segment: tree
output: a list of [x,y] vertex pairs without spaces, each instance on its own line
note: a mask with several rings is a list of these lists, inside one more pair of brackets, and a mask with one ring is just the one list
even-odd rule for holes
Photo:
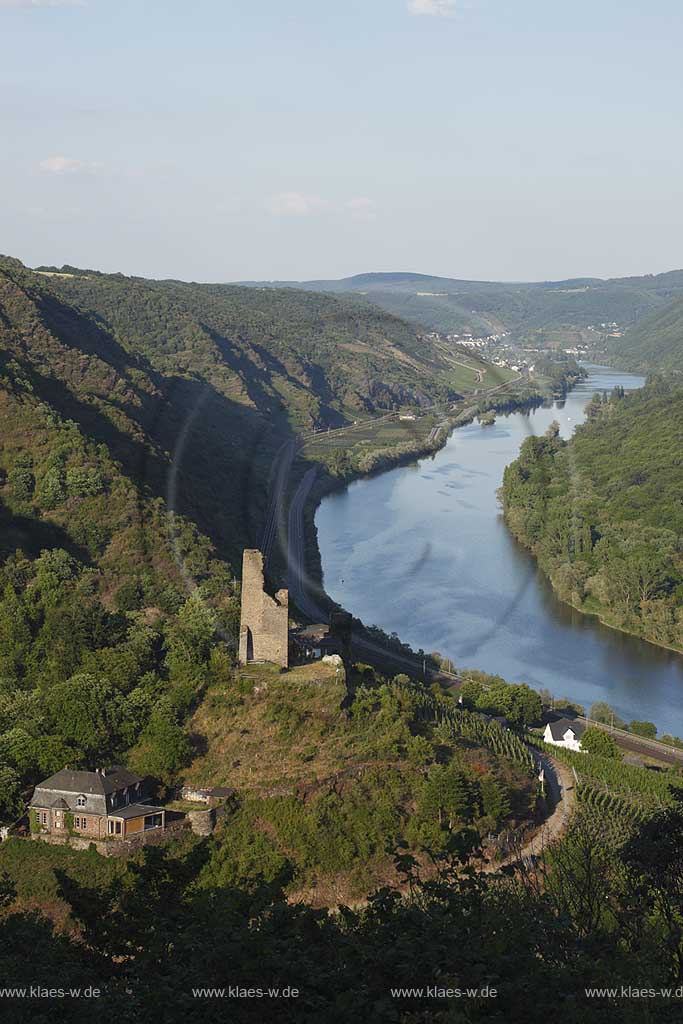
[[661,936],[659,946],[671,978],[678,980],[683,969],[683,794],[681,790],[671,789],[675,799],[674,805],[650,817],[641,827],[639,831],[626,845],[622,852],[623,861],[629,871],[633,890],[641,902],[639,917],[644,919],[647,914],[652,914]]
[[435,765],[431,770],[420,798],[418,812],[422,816],[438,821],[439,826],[453,829],[456,821],[471,821],[473,806],[471,786],[464,774],[457,766],[451,765],[447,766]]
[[14,821],[20,813],[23,805],[21,794],[21,779],[17,771],[5,765],[0,765],[0,819],[7,821]]
[[482,684],[476,680],[468,679],[463,682],[458,695],[462,700],[462,705],[467,709],[473,709],[481,697],[484,692]]
[[328,465],[331,475],[345,479],[353,473],[353,467],[348,452],[344,449],[337,448],[333,450],[328,459]]
[[608,758],[621,760],[623,756],[613,737],[603,730],[595,727],[590,727],[585,732],[580,739],[581,749],[586,752],[591,753]]
[[191,755],[191,745],[182,728],[178,723],[171,709],[165,703],[153,712],[147,727],[141,738],[140,747],[135,756],[136,762],[144,772],[158,777],[166,782],[172,781],[181,767],[186,764]]
[[63,683],[52,686],[45,697],[54,732],[68,743],[81,750],[90,764],[111,754],[117,749],[119,737],[122,698],[108,681],[99,679],[91,674],[78,674]]
[[491,774],[482,776],[479,783],[483,814],[489,818],[494,828],[510,814],[510,803],[506,787],[501,781]]
[[20,503],[25,504],[30,502],[33,496],[35,485],[35,479],[31,470],[27,468],[16,467],[8,473],[8,482],[11,488],[12,494],[15,500]]
[[508,707],[507,716],[511,723],[519,728],[523,728],[540,719],[542,714],[542,703],[540,694],[525,684],[516,684],[510,687],[511,692]]
[[593,704],[590,709],[588,716],[590,720],[604,724],[612,725],[618,728],[625,728],[626,724],[615,712],[613,708],[605,702],[600,701]]
[[32,639],[31,623],[28,611],[24,603],[16,593],[13,587],[8,584],[5,589],[3,598],[0,602],[0,676],[19,680],[23,674]]
[[629,731],[637,735],[652,739],[656,738],[657,732],[657,728],[655,724],[651,722],[632,720],[629,726]]
[[179,611],[176,620],[168,626],[166,640],[168,652],[167,659],[171,673],[192,673],[196,670],[204,668],[208,660],[215,631],[215,619],[213,613],[206,604],[199,591],[195,589]]
[[66,479],[63,466],[59,465],[49,467],[40,480],[36,489],[35,499],[42,509],[51,510],[55,508],[66,500]]

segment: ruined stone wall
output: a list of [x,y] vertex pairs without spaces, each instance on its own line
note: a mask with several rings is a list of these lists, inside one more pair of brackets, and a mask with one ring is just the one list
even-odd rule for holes
[[243,559],[239,661],[242,666],[252,661],[263,661],[272,662],[284,668],[288,667],[288,590],[279,590],[273,598],[264,589],[264,573],[262,552],[254,549],[245,549]]

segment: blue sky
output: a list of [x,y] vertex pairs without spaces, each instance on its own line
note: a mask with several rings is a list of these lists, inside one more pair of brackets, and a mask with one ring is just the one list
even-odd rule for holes
[[548,0],[56,0],[0,0],[0,249],[31,264],[64,262],[111,271],[202,280],[333,277],[374,270],[411,270],[459,277],[515,280],[652,273],[683,266],[683,87],[683,7],[678,0],[575,0],[571,5]]

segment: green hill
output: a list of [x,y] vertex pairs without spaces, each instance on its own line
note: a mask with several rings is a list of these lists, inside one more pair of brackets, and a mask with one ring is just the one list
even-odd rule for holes
[[257,540],[266,513],[268,472],[275,452],[296,431],[341,424],[407,405],[429,404],[452,393],[452,368],[435,348],[407,324],[355,299],[299,292],[147,281],[69,268],[32,272],[13,260],[0,261],[0,298],[4,313],[0,341],[6,360],[15,360],[17,375],[25,374],[34,397],[77,426],[92,442],[104,444],[132,481],[143,486],[150,497],[171,501],[174,509],[193,520],[224,555],[236,560],[242,547]]
[[517,538],[535,554],[561,598],[586,611],[599,614],[606,623],[642,636],[653,642],[683,649],[683,515],[680,498],[683,483],[683,385],[659,379],[629,396],[617,391],[608,399],[597,395],[588,408],[588,420],[567,443],[551,431],[546,437],[526,439],[516,462],[506,468],[502,493],[506,521]]
[[273,282],[272,286],[306,288],[327,292],[362,294],[382,309],[433,330],[448,332],[496,333],[507,331],[520,335],[561,325],[585,326],[612,321],[625,325],[634,323],[683,293],[683,270],[655,275],[611,279],[585,278],[554,282],[515,282],[509,283],[461,280],[413,273],[387,273],[363,274],[339,280],[317,280],[305,282]]
[[611,364],[628,370],[646,373],[654,371],[673,371],[680,372],[683,367],[683,299],[677,299],[664,308],[647,317],[626,332],[623,338],[613,341],[608,347],[607,356]]
[[293,427],[335,426],[363,412],[385,411],[405,403],[426,402],[434,395],[444,364],[428,340],[419,336],[415,328],[358,297],[323,295],[295,289],[252,289],[247,287],[146,280],[65,268],[58,272],[43,271],[52,290],[83,311],[95,314],[125,348],[143,354],[157,370],[204,376],[227,397],[258,410],[272,420],[285,420]]
[[0,816],[9,818],[20,809],[22,788],[67,763],[100,764],[103,759],[135,757],[140,768],[170,780],[188,757],[185,723],[205,688],[231,676],[238,616],[237,580],[243,547],[259,544],[268,511],[271,467],[276,452],[300,431],[371,417],[406,404],[412,408],[454,396],[453,380],[478,373],[460,365],[402,321],[352,297],[152,281],[67,268],[34,272],[11,258],[0,258]]

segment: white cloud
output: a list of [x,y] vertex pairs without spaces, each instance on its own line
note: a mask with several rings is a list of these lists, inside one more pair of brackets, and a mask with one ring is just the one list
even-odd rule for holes
[[42,172],[55,175],[91,174],[101,169],[103,165],[101,163],[93,161],[84,161],[63,156],[53,156],[43,160],[39,163],[39,167]]
[[273,214],[305,216],[328,207],[327,201],[316,195],[306,194],[294,191],[289,191],[272,196],[268,204]]
[[361,221],[371,221],[376,219],[376,205],[374,201],[367,197],[354,197],[345,203],[345,209],[350,212],[353,219]]
[[7,8],[21,9],[82,7],[86,5],[86,0],[0,0],[0,9]]
[[417,16],[448,17],[453,16],[456,12],[457,0],[408,0],[407,9],[410,14]]

